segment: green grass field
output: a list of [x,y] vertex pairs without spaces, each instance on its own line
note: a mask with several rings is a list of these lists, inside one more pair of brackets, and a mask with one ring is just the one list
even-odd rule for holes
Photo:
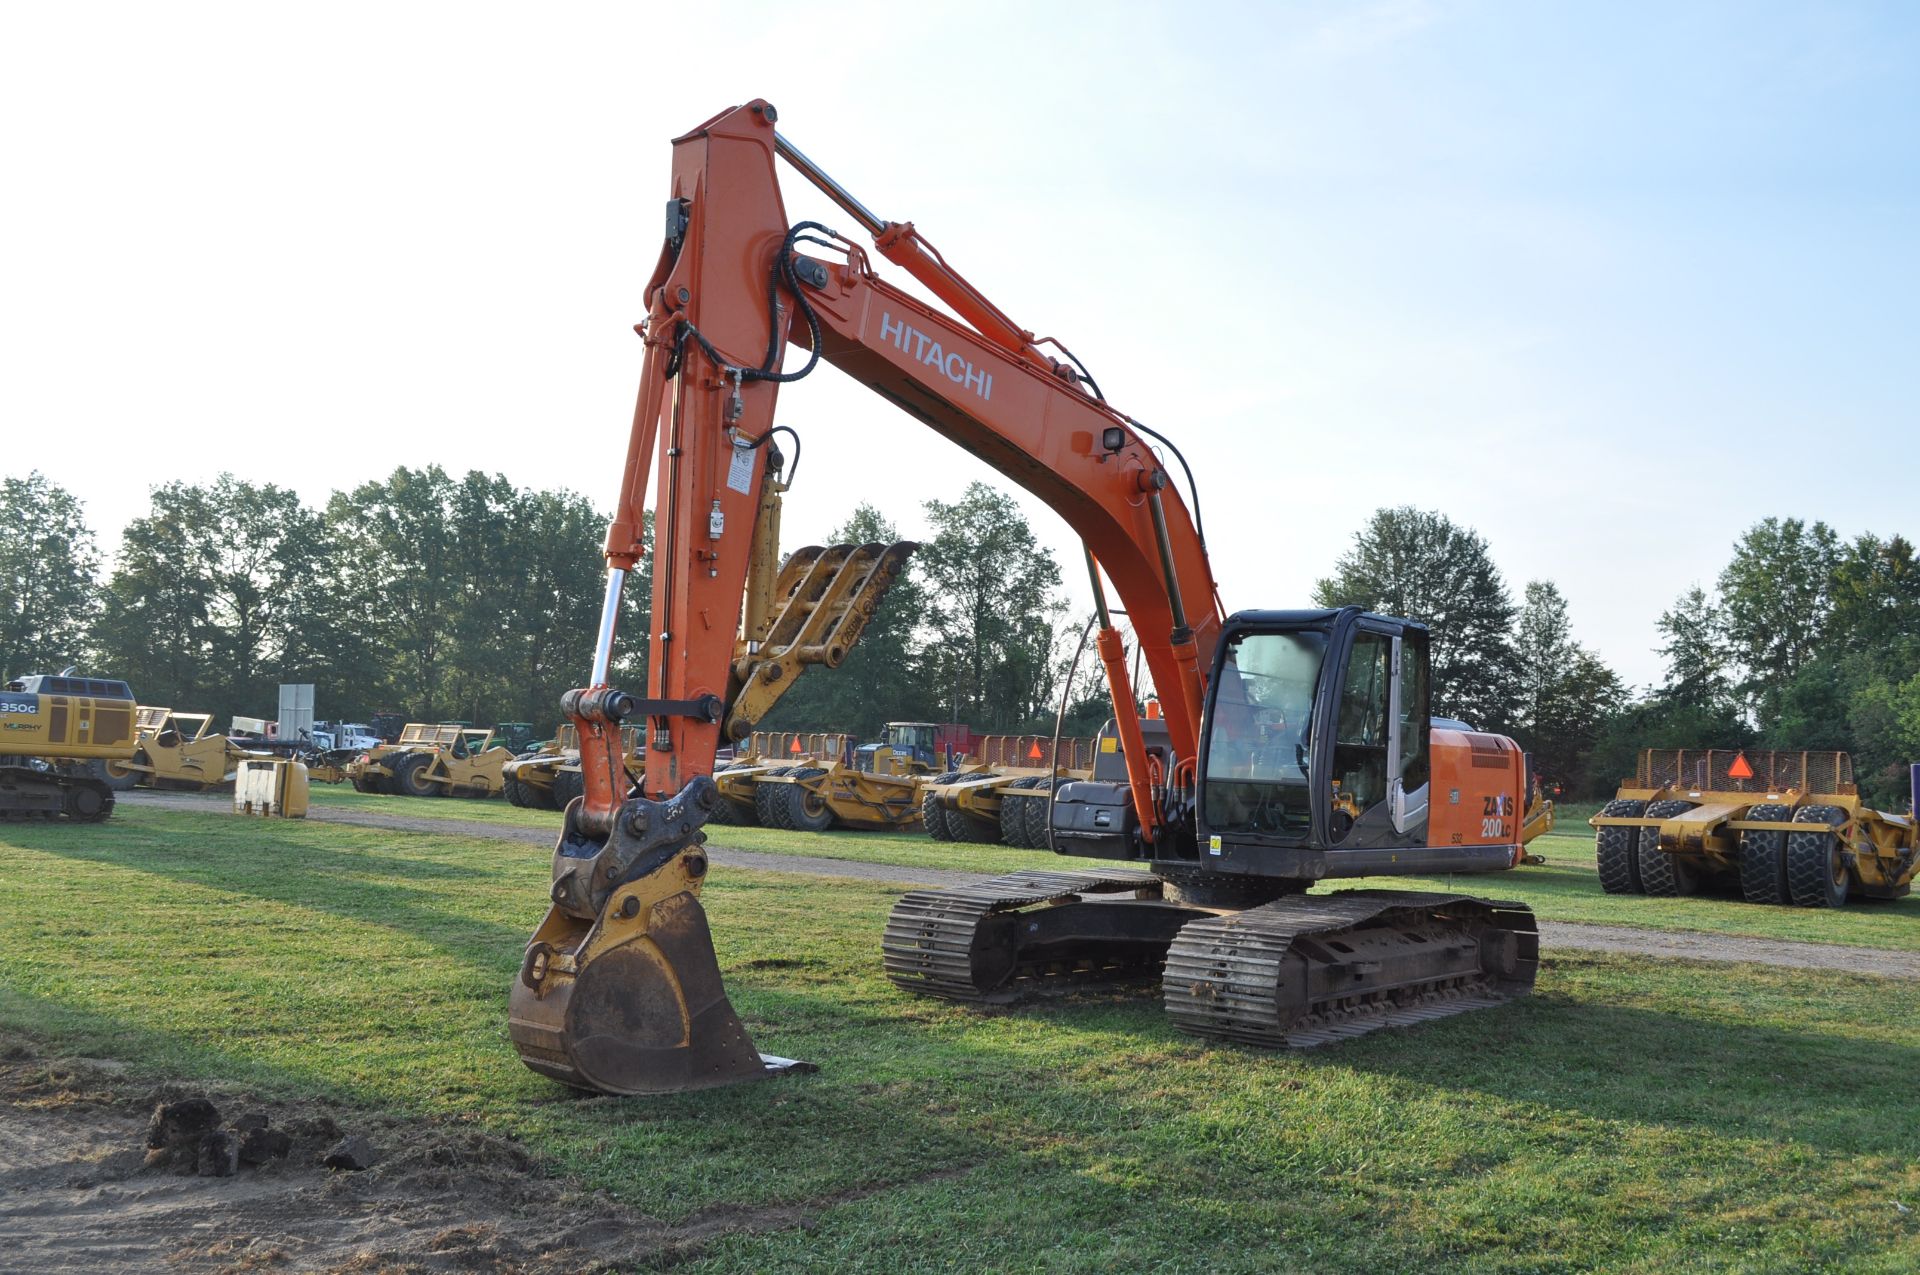
[[[493,840],[130,808],[100,827],[0,826],[0,1028],[33,1034],[57,1050],[127,1060],[141,1076],[222,1079],[283,1096],[318,1096],[515,1135],[559,1171],[668,1221],[781,1207],[804,1210],[812,1225],[724,1237],[690,1264],[697,1271],[1117,1270],[1532,1271],[1580,1270],[1909,1271],[1920,1265],[1920,1027],[1915,984],[1844,975],[1580,956],[1549,957],[1536,996],[1503,1008],[1297,1055],[1263,1055],[1198,1043],[1169,1029],[1150,989],[1096,993],[982,1014],[904,997],[879,975],[878,934],[893,893],[878,884],[771,873],[717,872],[706,895],[729,988],[762,1048],[820,1062],[819,1075],[663,1100],[580,1099],[521,1068],[505,1040],[505,993],[548,886],[542,850]],[[481,803],[408,803],[468,812]]]
[[[1652,899],[1638,896],[1609,896],[1601,891],[1595,870],[1593,837],[1584,822],[1597,806],[1568,806],[1552,832],[1529,847],[1548,862],[1493,876],[1444,878],[1381,878],[1337,884],[1397,888],[1451,889],[1520,900],[1545,919],[1845,944],[1903,951],[1920,950],[1920,895],[1889,903],[1863,903],[1837,912],[1754,906],[1729,898]],[[913,868],[940,868],[997,873],[1028,867],[1110,867],[1110,863],[990,845],[939,843],[917,830],[909,833],[793,833],[762,828],[710,827],[713,844],[762,853],[843,859]],[[415,817],[478,821],[558,831],[558,813],[515,808],[499,800],[422,799],[358,794],[345,787],[314,786],[316,800],[331,809],[362,809]]]

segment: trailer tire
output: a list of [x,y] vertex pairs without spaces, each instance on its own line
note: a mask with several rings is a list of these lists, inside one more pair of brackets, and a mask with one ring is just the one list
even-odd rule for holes
[[[1637,848],[1637,864],[1642,892],[1652,897],[1683,897],[1697,892],[1697,880],[1691,865],[1674,855],[1660,849],[1658,828],[1645,827],[1638,830]],[[1647,818],[1668,818],[1694,808],[1694,803],[1678,800],[1651,803],[1646,810]]]
[[440,795],[443,789],[422,773],[430,767],[434,759],[429,753],[414,753],[401,758],[394,764],[392,782],[396,794],[415,797],[428,797]]
[[[1756,904],[1783,905],[1790,902],[1786,872],[1786,843],[1788,831],[1777,832],[1746,830],[1740,834],[1738,858],[1741,889],[1745,901]],[[1786,805],[1763,803],[1750,807],[1743,818],[1748,821],[1790,823],[1793,817],[1793,807]]]
[[521,808],[530,808],[533,803],[528,800],[526,787],[515,775],[503,775],[503,794],[510,805]]
[[723,795],[718,798],[708,819],[709,824],[724,826],[741,826],[749,822],[748,818],[734,802]]
[[1029,776],[1015,780],[1003,796],[1000,812],[1000,840],[1012,848],[1033,849],[1027,831],[1030,808],[1036,799],[1029,794],[1039,781],[1039,777]]
[[923,794],[921,808],[924,828],[932,839],[942,842],[955,841],[955,834],[948,821],[948,813],[939,803],[931,788],[953,782],[960,773],[950,771],[934,776],[928,783],[928,790]]
[[551,788],[558,809],[565,810],[573,800],[584,795],[584,772],[577,771],[555,770]]
[[[786,827],[781,818],[786,804],[782,786],[756,782],[754,791],[756,816],[761,826],[776,829]],[[762,774],[762,779],[789,774],[794,769],[791,765],[771,768]]]
[[[1637,859],[1637,829],[1621,827],[1602,827],[1596,831],[1596,858],[1599,878],[1603,890],[1610,894],[1643,894]],[[1638,818],[1644,815],[1647,803],[1635,800],[1616,800],[1607,804],[1600,813],[1604,817]]]
[[1034,784],[1036,795],[1029,798],[1024,829],[1027,843],[1032,850],[1051,850],[1049,824],[1052,805],[1052,791],[1055,781],[1049,777],[1043,777]]
[[1841,907],[1847,900],[1850,885],[1849,872],[1843,855],[1844,845],[1837,829],[1846,823],[1847,815],[1842,808],[1829,806],[1805,806],[1796,811],[1794,817],[1795,830],[1788,833],[1786,840],[1786,880],[1789,894],[1794,905],[1804,907]]
[[[834,822],[833,811],[827,802],[802,782],[783,785],[786,809],[783,826],[792,831],[823,832],[831,828]],[[798,767],[789,772],[796,781],[812,780],[828,773],[824,768],[810,767]]]

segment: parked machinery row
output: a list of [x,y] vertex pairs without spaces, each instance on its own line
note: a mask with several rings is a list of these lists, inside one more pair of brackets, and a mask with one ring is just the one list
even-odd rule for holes
[[[1849,754],[1832,751],[1643,750],[1635,774],[1593,820],[1600,885],[1609,893],[1677,897],[1716,889],[1756,903],[1838,908],[1850,899],[1889,900],[1908,895],[1920,856],[1920,835],[1914,816],[1885,813],[1864,806],[1859,797]],[[1920,799],[1920,768],[1915,769],[1915,797]]]
[[967,765],[929,778],[922,788],[921,810],[924,829],[934,840],[983,843],[1000,842],[1020,849],[1051,849],[1047,828],[1052,791],[1056,784],[1096,776],[1096,748],[1104,748],[1117,775],[1125,773],[1116,735],[1110,724],[1097,741],[1083,738],[1060,739],[1057,752],[1051,736],[991,736],[983,738]]

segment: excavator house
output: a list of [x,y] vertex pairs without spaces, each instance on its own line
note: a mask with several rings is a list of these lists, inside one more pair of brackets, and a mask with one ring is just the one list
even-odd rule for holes
[[[881,942],[888,976],[907,992],[980,1004],[1058,980],[1160,972],[1167,1010],[1178,1027],[1203,1037],[1267,1047],[1305,1046],[1497,1004],[1531,989],[1539,956],[1535,923],[1526,907],[1440,891],[1307,891],[1341,877],[1504,872],[1521,859],[1524,759],[1512,740],[1431,722],[1428,633],[1422,624],[1347,609],[1223,611],[1213,577],[1191,472],[1181,492],[1151,441],[1188,469],[1173,443],[1108,403],[1087,368],[1059,342],[1024,330],[956,272],[911,224],[879,218],[778,132],[774,107],[757,100],[719,114],[675,141],[663,247],[646,292],[645,361],[616,510],[607,538],[608,581],[589,683],[562,701],[579,734],[585,793],[569,804],[553,863],[550,910],[531,940],[511,995],[510,1036],[528,1066],[577,1088],[620,1094],[671,1092],[761,1078],[796,1064],[759,1053],[725,994],[700,896],[709,867],[702,829],[720,801],[711,777],[718,748],[747,738],[778,692],[757,663],[793,656],[763,641],[775,494],[791,482],[774,407],[781,387],[827,361],[1048,503],[1082,538],[1097,612],[1097,646],[1115,706],[1122,776],[1062,783],[1053,791],[1047,829],[1056,852],[1113,861],[1110,871],[1019,871],[976,886],[913,891],[894,907]],[[607,684],[620,589],[642,552],[642,516],[650,477],[656,530],[648,687],[627,690]],[[945,303],[940,309],[879,278],[867,248],[816,221],[789,222],[776,173],[781,161],[827,195],[885,256]],[[1162,714],[1141,719],[1115,614],[1125,610]],[[645,730],[645,773],[628,775],[618,740],[623,723]]]

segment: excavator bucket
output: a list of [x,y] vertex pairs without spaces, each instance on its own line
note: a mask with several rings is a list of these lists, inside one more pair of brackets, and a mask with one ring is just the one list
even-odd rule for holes
[[579,1089],[619,1095],[664,1094],[746,1082],[812,1066],[759,1053],[726,994],[699,893],[708,867],[700,827],[720,798],[711,781],[702,777],[667,803],[631,798],[619,808],[613,833],[601,840],[580,826],[582,801],[572,802],[555,856],[552,907],[528,947],[510,999],[510,1036],[523,1061],[534,1070]]

